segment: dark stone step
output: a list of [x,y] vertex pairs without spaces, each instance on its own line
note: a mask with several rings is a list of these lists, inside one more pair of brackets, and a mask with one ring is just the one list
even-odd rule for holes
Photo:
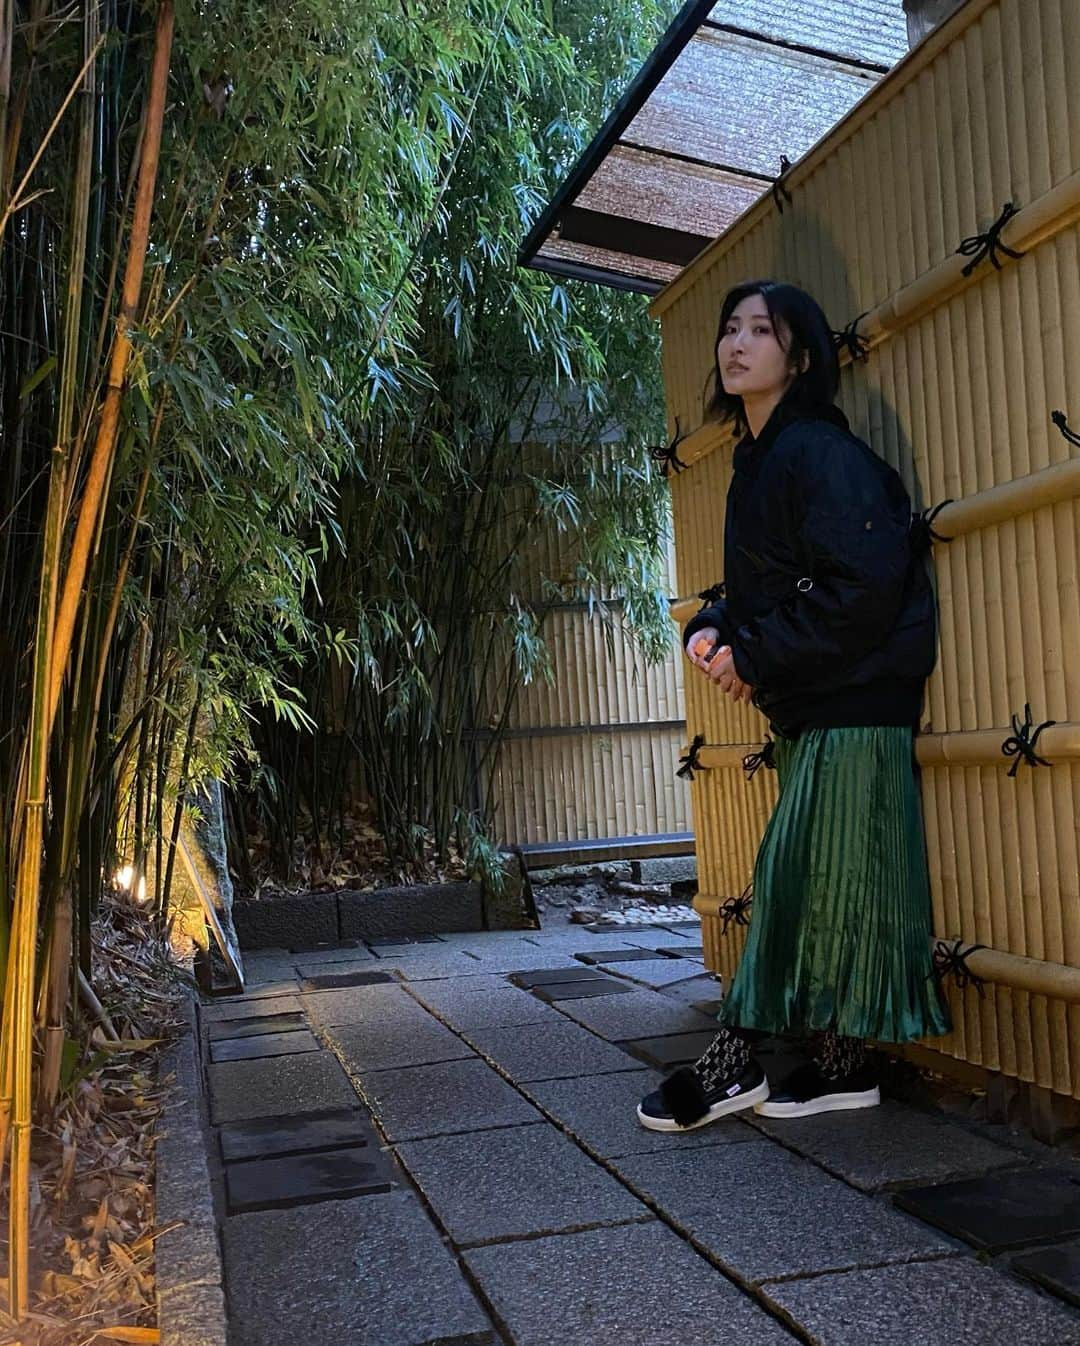
[[307,1025],[305,1014],[297,1012],[291,1012],[283,1014],[274,1014],[263,1017],[243,1018],[213,1022],[208,1025],[208,1038],[212,1042],[222,1039],[232,1039],[271,1033],[283,1033],[305,1029]]
[[345,1149],[230,1164],[225,1171],[227,1204],[230,1215],[255,1210],[277,1209],[388,1191],[395,1185],[389,1161],[375,1147],[356,1146]]
[[1011,1264],[1014,1270],[1035,1281],[1054,1294],[1080,1307],[1080,1243],[1071,1243],[1042,1249],[1014,1258]]
[[218,1039],[210,1042],[210,1058],[213,1063],[292,1055],[320,1050],[318,1041],[310,1031],[306,1030],[243,1036],[238,1038]]
[[362,971],[320,974],[304,978],[301,984],[303,991],[314,991],[345,988],[382,983],[396,982],[400,979],[385,971]]
[[270,1117],[244,1122],[225,1124],[218,1129],[221,1152],[225,1163],[373,1144],[378,1140],[365,1113],[358,1109],[336,1109],[311,1113]]
[[602,981],[582,980],[566,983],[545,983],[532,988],[534,995],[547,1002],[617,995],[630,993],[641,988],[613,979],[606,979]]
[[1066,1170],[1030,1168],[902,1191],[894,1196],[895,1205],[989,1253],[1080,1235],[1080,1184]]
[[604,980],[614,980],[598,969],[585,967],[579,968],[567,968],[528,970],[513,973],[509,979],[519,986],[528,989],[541,985],[581,981]]
[[666,1071],[677,1066],[696,1062],[716,1035],[711,1032],[699,1032],[638,1039],[620,1042],[620,1047],[654,1068]]
[[610,962],[619,962],[641,960],[654,960],[660,956],[664,956],[666,951],[657,951],[646,949],[625,949],[621,950],[604,950],[573,955],[580,962],[591,965],[598,965]]

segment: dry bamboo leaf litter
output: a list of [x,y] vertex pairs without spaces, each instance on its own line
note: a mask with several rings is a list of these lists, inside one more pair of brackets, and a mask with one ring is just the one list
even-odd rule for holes
[[[183,976],[154,932],[150,914],[122,894],[105,893],[93,932],[93,986],[122,1041],[107,1041],[91,1018],[81,1018],[73,1031],[80,1049],[67,1086],[53,1115],[38,1120],[34,1133],[31,1225],[34,1261],[32,1313],[17,1327],[6,1312],[5,1285],[0,1283],[0,1346],[88,1346],[94,1342],[157,1343],[154,1244],[162,1230],[156,1227],[153,1195],[155,1127],[163,1105],[164,1082],[158,1079],[158,1055],[179,1026]],[[0,1268],[6,1261],[6,1184],[0,1195],[5,1212],[0,1240]]]

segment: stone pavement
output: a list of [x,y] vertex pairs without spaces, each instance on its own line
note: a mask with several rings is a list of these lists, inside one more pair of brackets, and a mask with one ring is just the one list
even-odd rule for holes
[[1002,1128],[979,1127],[890,1099],[877,1110],[781,1122],[743,1115],[685,1135],[657,1135],[638,1126],[633,1108],[672,1063],[694,1059],[710,1032],[719,988],[701,963],[699,929],[594,931],[571,929],[463,934],[295,953],[272,949],[248,957],[248,993],[202,1006],[200,1039],[214,1134],[211,1157],[222,1233],[231,1346],[691,1346],[726,1345],[919,1346],[1080,1346],[1080,1311],[1066,1301],[1080,1283],[1080,1171],[1070,1158]]

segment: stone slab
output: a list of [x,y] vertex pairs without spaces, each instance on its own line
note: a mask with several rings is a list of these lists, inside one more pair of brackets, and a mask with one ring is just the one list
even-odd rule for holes
[[894,1196],[895,1205],[978,1248],[993,1252],[1039,1243],[1054,1242],[1080,1235],[1080,1186],[1063,1170],[1026,1168],[1019,1171],[992,1174],[978,1178],[906,1190]]
[[495,1346],[499,1339],[442,1240],[412,1193],[396,1191],[310,1207],[233,1216],[225,1224],[224,1242],[230,1288],[231,1346],[435,1346]]
[[651,990],[642,989],[623,996],[591,1000],[579,999],[559,1002],[559,1011],[611,1041],[622,1041],[647,1037],[692,1032],[717,1031],[715,1022],[703,1014]]
[[355,1094],[342,1068],[330,1052],[321,1051],[293,1056],[212,1064],[207,1067],[211,1105],[211,1119],[215,1124],[251,1118],[348,1106],[355,1102]]
[[378,1139],[362,1111],[357,1107],[312,1113],[283,1115],[224,1125],[217,1130],[223,1162],[227,1163],[361,1145],[378,1145]]
[[260,959],[248,955],[244,960],[245,987],[249,989],[262,988],[283,982],[295,980],[297,974],[295,963],[291,956],[277,957],[270,959]]
[[375,1147],[363,1145],[330,1151],[270,1158],[231,1164],[225,1170],[226,1201],[229,1214],[268,1209],[277,1209],[388,1191],[395,1185],[393,1171],[385,1156]]
[[671,884],[677,882],[689,882],[697,880],[697,861],[695,856],[653,857],[646,857],[632,862],[632,873],[635,882],[651,884]]
[[260,1034],[210,1041],[210,1057],[212,1062],[235,1061],[292,1055],[319,1050],[319,1043],[308,1029],[302,1030]]
[[466,950],[459,950],[461,957],[469,960],[477,972],[501,975],[515,975],[522,971],[570,969],[581,970],[582,965],[574,960],[570,954],[559,949],[551,950],[524,946],[519,949],[513,948],[498,949],[475,955]]
[[690,943],[686,947],[678,946],[674,947],[669,951],[668,956],[690,959],[701,962],[704,957],[704,950],[703,945]]
[[530,1024],[511,1027],[481,1027],[465,1031],[469,1042],[518,1082],[625,1071],[629,1063],[626,1054],[575,1024],[563,1020],[557,1023]]
[[1033,1280],[1057,1296],[1080,1307],[1080,1243],[1072,1242],[1029,1252],[1012,1259],[1011,1264],[1013,1270]]
[[602,950],[592,952],[588,951],[575,955],[578,960],[588,965],[604,965],[613,963],[655,959],[657,955],[655,950],[623,948]]
[[458,976],[465,976],[504,970],[490,967],[463,953],[451,951],[430,956],[420,953],[412,956],[383,960],[381,965],[403,981],[439,980]]
[[392,1142],[534,1122],[542,1119],[536,1109],[485,1062],[477,1058],[396,1070],[387,1070],[361,1076],[359,1082],[364,1097]]
[[461,1246],[528,1234],[548,1233],[587,1225],[653,1218],[650,1212],[613,1177],[549,1124],[488,1131],[478,1135],[443,1136],[399,1145],[396,1152],[454,1242]]
[[301,988],[305,991],[315,991],[346,988],[358,986],[392,983],[399,980],[389,971],[365,968],[356,970],[350,969],[321,973],[313,973],[304,977]]
[[856,1186],[869,1191],[896,1185],[935,1182],[975,1175],[1018,1162],[1019,1153],[973,1134],[943,1117],[931,1115],[894,1100],[886,1100],[877,1108],[791,1119],[771,1119],[754,1115],[752,1124]]
[[242,949],[253,949],[273,947],[290,948],[304,944],[337,943],[339,935],[337,893],[312,893],[307,895],[282,897],[255,901],[237,901],[233,908],[233,918]]
[[349,946],[327,947],[297,953],[294,957],[294,963],[301,974],[330,968],[338,964],[353,965],[371,965],[377,962],[376,955],[358,943]]
[[624,962],[613,962],[605,965],[605,971],[654,988],[666,987],[675,983],[697,980],[704,965],[684,958],[655,958]]
[[367,1021],[374,1016],[391,1017],[401,1006],[408,1007],[415,1005],[399,981],[390,984],[382,983],[304,994],[303,1003],[311,1020],[325,1027],[329,1027]]
[[546,983],[532,987],[532,993],[541,999],[550,1003],[566,1000],[592,999],[629,994],[633,993],[633,987],[627,984],[618,982],[612,978],[603,980],[585,980],[570,982]]
[[369,939],[453,931],[481,930],[483,923],[482,893],[478,883],[463,882],[386,888],[370,891],[341,890],[337,895],[341,937]]
[[367,951],[361,941],[355,939],[339,940],[333,941],[319,941],[291,946],[288,952],[306,956],[318,956],[331,957],[337,954],[345,956],[360,956]]
[[307,1023],[306,1018],[301,1012],[289,1013],[221,1020],[208,1024],[207,1035],[210,1042],[227,1038],[231,1039],[273,1033],[286,1033],[306,1029]]
[[217,1023],[229,1020],[274,1016],[287,1013],[292,1014],[302,1012],[303,1006],[294,986],[293,993],[281,996],[250,996],[211,1002],[203,1007],[202,1013],[208,1023]]
[[467,1265],[517,1346],[651,1346],[708,1346],[720,1342],[736,1346],[792,1346],[796,1338],[698,1255],[684,1240],[658,1222],[601,1229],[473,1249],[463,1255]]
[[328,1036],[338,1049],[347,1069],[355,1075],[376,1071],[422,1065],[470,1057],[475,1054],[469,1045],[414,1002],[411,1007],[399,1006],[392,1016],[328,1029]]
[[528,993],[509,986],[499,990],[477,992],[473,990],[459,991],[454,984],[425,982],[420,984],[415,993],[419,999],[455,1029],[461,1031],[484,1027],[502,1027],[538,1023],[564,1023],[565,1019],[549,1006]]
[[443,942],[441,936],[432,933],[422,934],[388,936],[372,938],[366,941],[371,949],[381,951],[388,948],[396,948],[421,944],[435,944]]
[[651,949],[677,949],[690,947],[700,942],[700,938],[692,931],[680,932],[668,928],[663,929],[635,930],[619,930],[618,937],[632,947]]
[[739,1279],[751,1282],[950,1254],[957,1246],[935,1232],[825,1174],[819,1167],[764,1140],[742,1144],[713,1147],[710,1151],[641,1154],[611,1160],[617,1172],[640,1193],[652,1199],[676,1225],[701,1244]]
[[608,978],[606,973],[599,968],[568,966],[560,969],[547,968],[521,971],[511,974],[510,979],[516,985],[530,989],[538,986],[576,982],[603,981]]
[[757,1133],[733,1116],[706,1127],[679,1133],[658,1133],[643,1128],[636,1117],[636,1107],[642,1098],[659,1085],[662,1075],[648,1070],[635,1069],[626,1072],[527,1083],[522,1086],[525,1093],[542,1107],[547,1114],[595,1153],[605,1158],[634,1154],[692,1149],[756,1139]]
[[1076,1346],[1080,1341],[1080,1316],[994,1269],[963,1257],[850,1272],[766,1286],[767,1296],[802,1326],[813,1346],[895,1346],[963,1346]]
[[695,1062],[714,1038],[716,1032],[710,1031],[631,1040],[621,1043],[622,1048],[637,1058],[665,1073],[677,1066]]

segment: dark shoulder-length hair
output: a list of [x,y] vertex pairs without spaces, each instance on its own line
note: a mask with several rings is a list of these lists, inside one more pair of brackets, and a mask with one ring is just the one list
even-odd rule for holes
[[831,415],[839,384],[839,366],[832,332],[822,309],[810,295],[794,285],[770,280],[755,280],[741,283],[730,290],[722,303],[714,349],[713,389],[707,412],[718,420],[734,422],[737,433],[744,434],[747,428],[741,396],[725,393],[716,350],[734,309],[746,298],[760,294],[769,313],[777,338],[785,349],[791,366],[799,371],[805,358],[806,368],[798,373],[783,399],[785,414],[793,416]]

